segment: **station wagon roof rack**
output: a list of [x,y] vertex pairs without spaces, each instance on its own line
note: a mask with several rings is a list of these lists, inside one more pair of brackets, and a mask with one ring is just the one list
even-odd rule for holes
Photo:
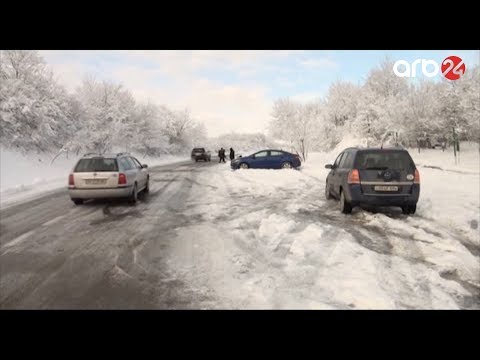
[[100,156],[102,155],[94,152],[88,152],[90,153],[86,153],[82,156],[86,157],[84,156],[89,156],[96,155]]
[[131,155],[127,152],[119,152],[121,153],[117,153],[116,156]]
[[388,144],[382,144],[381,147],[383,149],[405,149],[402,145],[398,144],[392,144],[394,145]]

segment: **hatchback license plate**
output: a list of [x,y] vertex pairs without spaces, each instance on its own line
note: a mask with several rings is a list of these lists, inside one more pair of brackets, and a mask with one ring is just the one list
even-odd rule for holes
[[86,182],[86,184],[93,185],[105,184],[106,182],[106,180],[104,179],[87,179]]
[[375,186],[374,189],[376,191],[398,191],[398,186]]

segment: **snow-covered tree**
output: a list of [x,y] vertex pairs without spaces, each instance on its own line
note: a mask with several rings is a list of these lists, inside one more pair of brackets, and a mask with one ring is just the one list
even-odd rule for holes
[[356,117],[360,92],[358,87],[349,82],[344,82],[336,81],[330,87],[326,99],[327,108],[326,109],[327,113],[326,115],[330,121],[336,127],[342,126]]
[[65,90],[56,83],[51,72],[47,70],[43,61],[36,51],[1,50],[0,55],[0,71],[1,75],[0,88],[0,134],[3,144],[25,152],[33,150],[38,151],[45,151],[63,146],[69,135],[71,124],[68,115],[68,97]]
[[142,153],[146,156],[172,152],[188,152],[193,143],[202,143],[206,137],[206,130],[203,124],[193,119],[189,111],[173,111],[165,105],[159,106],[152,103],[137,104],[129,90],[116,81],[97,80],[92,76],[87,76],[73,94],[68,94],[65,89],[56,82],[37,51],[1,51],[0,53],[0,135],[2,139],[2,145],[15,148],[23,152],[36,151],[54,152],[53,160],[64,153],[77,155],[81,152],[92,151],[103,153],[115,149],[134,150]]
[[318,134],[316,123],[319,119],[320,113],[319,107],[313,103],[306,105],[285,98],[276,100],[273,107],[272,118],[269,125],[269,130],[272,136],[277,139],[288,143],[292,151],[300,155],[304,161],[307,159],[308,153],[315,142]]
[[79,100],[82,105],[83,109],[81,129],[75,136],[85,142],[85,149],[103,153],[109,150],[116,145],[122,145],[132,141],[133,131],[133,125],[130,121],[134,111],[135,102],[131,94],[128,90],[124,89],[122,85],[107,81],[98,81],[94,78],[88,77],[83,80],[82,86],[77,89],[75,95]]

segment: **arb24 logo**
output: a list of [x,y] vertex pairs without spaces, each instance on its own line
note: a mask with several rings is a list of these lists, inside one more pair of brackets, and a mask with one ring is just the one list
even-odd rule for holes
[[[418,59],[411,64],[404,60],[399,60],[394,63],[393,70],[396,75],[400,77],[416,77],[417,65],[421,64],[421,70],[424,76],[431,77],[437,76],[440,70],[443,76],[450,80],[457,80],[465,73],[466,67],[462,59],[457,56],[450,56],[442,61],[441,66],[434,60]],[[404,65],[404,71],[399,70],[399,66]]]

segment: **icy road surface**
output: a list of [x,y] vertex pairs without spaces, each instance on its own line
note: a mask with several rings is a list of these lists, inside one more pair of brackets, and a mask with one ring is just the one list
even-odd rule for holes
[[[229,164],[187,162],[151,168],[151,193],[134,207],[121,202],[96,201],[75,207],[64,189],[32,201],[8,207],[1,210],[0,287],[0,307],[6,309],[329,309],[480,309],[480,249],[478,227],[478,174],[470,174],[454,179],[458,191],[474,191],[458,206],[466,215],[448,217],[458,222],[448,222],[432,204],[432,194],[421,195],[417,216],[407,217],[398,209],[381,209],[375,213],[356,208],[351,216],[340,214],[335,201],[324,200],[324,172],[287,170],[250,170],[230,171]],[[439,177],[440,169],[421,169],[422,184]],[[477,189],[467,189],[464,181],[476,185]]]

